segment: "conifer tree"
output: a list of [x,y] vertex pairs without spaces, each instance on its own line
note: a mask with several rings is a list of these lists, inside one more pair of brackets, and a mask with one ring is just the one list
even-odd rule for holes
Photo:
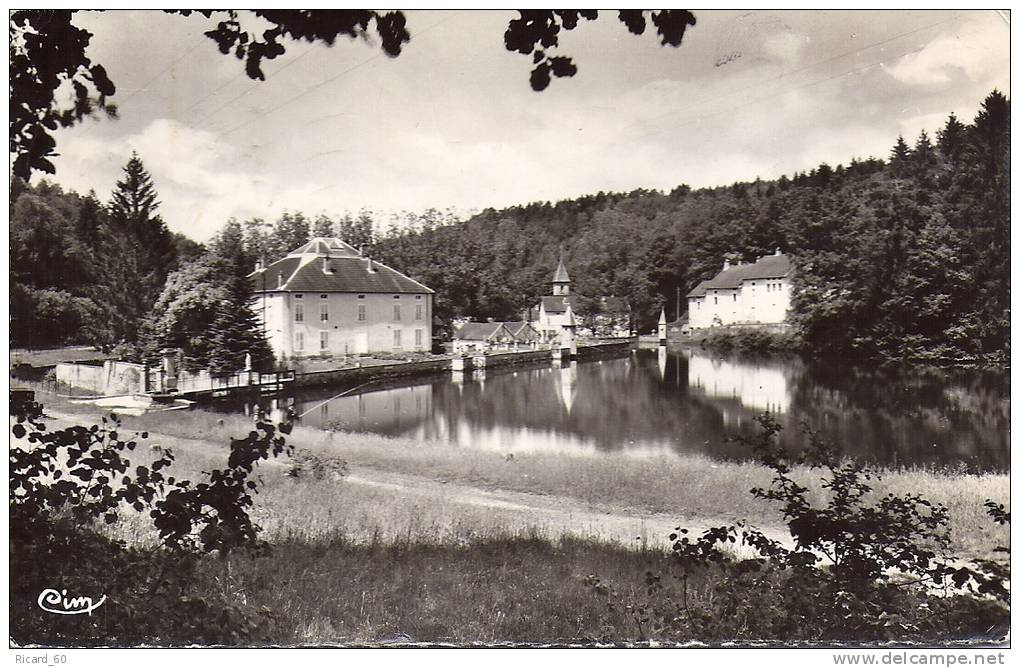
[[273,364],[273,356],[260,322],[253,308],[254,302],[253,290],[247,276],[251,269],[245,249],[240,224],[232,220],[218,237],[212,248],[215,262],[219,265],[223,292],[212,326],[206,336],[209,342],[209,369],[215,373],[227,374],[243,369],[246,355],[251,355],[253,369],[262,371],[269,370]]
[[159,284],[163,281],[175,262],[174,246],[171,235],[158,212],[160,204],[155,186],[137,153],[133,152],[124,169],[124,177],[118,181],[112,195],[109,208],[112,223],[126,234],[137,255],[150,267],[150,272],[159,277]]
[[944,159],[951,163],[956,162],[963,147],[965,142],[965,126],[951,113],[948,118],[945,125],[937,134],[937,144],[939,152]]
[[160,202],[153,182],[137,153],[133,152],[124,169],[124,177],[117,182],[108,207],[111,233],[120,238],[126,252],[116,259],[129,274],[126,279],[131,291],[121,306],[126,323],[125,334],[129,340],[134,340],[137,333],[137,323],[154,303],[163,287],[167,276],[176,264],[176,247],[172,236],[158,212]]
[[896,143],[893,148],[890,158],[890,168],[891,174],[895,177],[902,177],[909,174],[909,169],[910,149],[902,135],[899,135]]
[[911,154],[910,158],[914,166],[914,172],[918,177],[926,180],[932,173],[936,164],[936,154],[934,149],[926,132],[922,130]]

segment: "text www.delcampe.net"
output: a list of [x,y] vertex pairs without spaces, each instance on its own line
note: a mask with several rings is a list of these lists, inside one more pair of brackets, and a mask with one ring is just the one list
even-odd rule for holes
[[1005,654],[1001,652],[993,653],[977,653],[971,654],[947,652],[925,652],[891,651],[882,653],[833,653],[833,660],[836,665],[936,665],[943,666],[966,665],[1005,665]]

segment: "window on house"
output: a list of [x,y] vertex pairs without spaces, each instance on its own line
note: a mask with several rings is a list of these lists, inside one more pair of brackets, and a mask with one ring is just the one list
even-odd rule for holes
[[300,351],[304,349],[304,332],[295,332],[295,342],[294,346],[295,350]]
[[359,295],[358,294],[358,299],[365,299],[365,295],[363,294]]
[[732,295],[734,303],[737,299],[737,295],[735,293]]
[[303,303],[297,302],[295,305],[294,314],[295,322],[303,322],[304,320]]
[[415,310],[415,319],[418,320],[422,320],[423,312],[423,308],[421,304],[417,304]]
[[400,322],[401,318],[400,304],[394,304],[393,311],[393,319]]
[[328,322],[329,318],[328,307],[328,302],[320,302],[320,322]]
[[423,330],[419,329],[415,329],[415,346],[421,347],[422,345]]
[[328,350],[329,346],[329,331],[320,331],[320,350]]
[[714,297],[714,304],[718,305],[718,297]]
[[366,318],[366,308],[364,304],[358,304],[358,320],[363,322]]
[[397,348],[401,347],[401,336],[402,332],[398,329],[393,331],[393,348]]

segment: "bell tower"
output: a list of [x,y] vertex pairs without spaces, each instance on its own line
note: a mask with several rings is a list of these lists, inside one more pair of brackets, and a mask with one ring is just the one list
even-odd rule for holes
[[562,254],[561,253],[559,264],[552,280],[554,296],[569,296],[570,292],[570,278],[564,266]]

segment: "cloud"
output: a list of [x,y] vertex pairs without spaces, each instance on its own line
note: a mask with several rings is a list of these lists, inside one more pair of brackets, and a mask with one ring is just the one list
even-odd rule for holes
[[810,41],[807,36],[793,31],[786,31],[767,36],[763,42],[762,51],[772,60],[777,60],[786,65],[791,65],[798,62],[803,51]]
[[929,86],[948,83],[961,73],[973,81],[983,81],[991,75],[998,64],[997,55],[1000,51],[1001,41],[995,31],[1001,31],[1001,26],[973,21],[964,24],[959,30],[950,35],[941,35],[918,51],[904,56],[889,65],[883,65],[883,69],[897,80],[908,85]]
[[101,194],[110,191],[130,153],[136,150],[152,177],[161,201],[161,214],[170,228],[199,240],[207,240],[231,217],[246,218],[280,211],[287,206],[301,206],[307,211],[319,210],[326,204],[319,195],[326,189],[321,184],[306,180],[295,185],[282,178],[246,168],[247,160],[234,146],[222,140],[213,132],[195,129],[170,119],[155,119],[137,133],[112,140],[73,134],[62,139],[59,172],[64,183],[78,190],[94,189]]

